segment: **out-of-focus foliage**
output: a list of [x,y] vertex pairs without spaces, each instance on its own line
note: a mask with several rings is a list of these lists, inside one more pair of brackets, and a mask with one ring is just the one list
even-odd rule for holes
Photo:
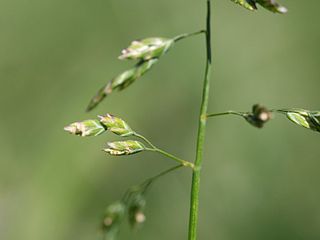
[[91,111],[94,108],[106,97],[111,94],[114,90],[118,90],[120,91],[126,88],[152,68],[152,67],[156,62],[157,64],[158,59],[151,59],[147,61],[142,61],[137,64],[136,65],[136,66],[130,69],[123,72],[119,75],[110,81],[98,91],[98,92],[91,100],[88,107],[87,106],[87,111]]
[[[100,0],[87,1],[81,0],[33,0],[29,1],[1,0],[0,5],[0,105],[1,109],[0,128],[0,239],[17,240],[78,240],[97,239],[100,235],[99,225],[106,207],[121,198],[127,188],[171,166],[171,162],[158,155],[143,153],[121,158],[109,156],[98,149],[119,136],[107,133],[93,138],[78,138],[65,133],[62,127],[78,119],[95,119],[97,115],[111,113],[122,118],[157,145],[187,160],[193,160],[201,91],[204,70],[205,52],[203,36],[187,39],[176,44],[175,49],[162,57],[155,68],[123,92],[111,95],[92,113],[83,112],[88,100],[96,90],[119,73],[132,66],[132,62],[122,62],[117,59],[120,50],[132,40],[153,36],[173,37],[182,33],[200,30],[204,25],[205,4],[200,1]],[[228,116],[210,120],[208,127],[201,190],[199,239],[240,240],[288,240],[299,239],[318,240],[320,236],[319,223],[320,215],[319,134],[288,123],[287,118],[278,115],[262,129],[258,131],[238,117]],[[274,14],[264,10],[254,12],[244,11],[228,0],[214,0],[213,28],[214,64],[210,112],[219,112],[230,109],[244,111],[258,101],[271,108],[290,108],[319,109],[320,70],[320,33],[318,29],[320,1],[280,1],[290,10],[287,15]],[[156,182],[149,191],[145,210],[147,219],[142,230],[134,234],[125,223],[118,239],[160,240],[165,239],[186,240],[190,183],[190,169],[182,169]]]

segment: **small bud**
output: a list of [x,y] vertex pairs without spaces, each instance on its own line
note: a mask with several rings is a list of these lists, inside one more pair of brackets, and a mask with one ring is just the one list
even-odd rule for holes
[[126,206],[121,202],[115,202],[107,207],[104,217],[103,222],[103,227],[106,232],[107,230],[107,232],[118,228],[124,216],[126,210]]
[[106,148],[103,150],[111,155],[117,156],[126,155],[131,155],[142,151],[145,150],[145,146],[141,143],[139,141],[127,140],[129,141],[124,141],[112,142],[108,143],[108,148]]
[[262,128],[266,122],[268,122],[271,118],[272,116],[270,111],[266,108],[257,104],[255,105],[254,105],[252,109],[252,113],[245,114],[244,117],[250,124],[258,128]]
[[113,90],[119,90],[119,91],[124,89],[130,85],[148,71],[159,60],[155,59],[151,59],[151,60],[138,63],[135,67],[126,71],[122,73],[112,80],[99,90],[97,94],[92,98],[87,108],[87,111],[89,111],[96,107],[105,97],[112,93]]
[[129,136],[133,134],[134,133],[127,123],[120,118],[114,116],[110,114],[108,114],[104,116],[98,116],[100,120],[100,123],[105,126],[108,130],[114,133],[123,137]]
[[123,60],[124,59],[135,59],[149,60],[153,58],[158,58],[160,57],[168,51],[171,46],[173,46],[174,42],[172,39],[160,38],[146,38],[146,39],[135,41],[133,41],[129,47],[123,50],[122,51],[120,57],[119,55],[119,59]]
[[72,134],[77,135],[84,137],[91,136],[97,136],[101,134],[106,130],[101,124],[98,120],[87,120],[80,122],[76,122],[69,125],[64,128],[64,130]]
[[146,204],[146,201],[142,194],[135,194],[137,195],[133,195],[132,200],[131,198],[130,204],[128,208],[128,219],[131,226],[131,227],[136,228],[145,222],[146,218],[144,213],[144,209]]
[[145,222],[146,218],[143,212],[136,212],[135,217],[135,221],[137,224],[141,224]]
[[303,127],[309,129],[320,132],[320,112],[318,111],[311,111],[303,109],[288,109],[284,110],[280,110],[280,112],[284,112],[288,118],[290,120],[294,123]]

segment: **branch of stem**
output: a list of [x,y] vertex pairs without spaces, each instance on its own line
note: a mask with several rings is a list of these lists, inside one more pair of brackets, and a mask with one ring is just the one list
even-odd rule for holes
[[140,192],[141,194],[145,194],[153,182],[165,175],[178,169],[185,166],[184,165],[180,164],[179,164],[164,171],[154,176],[147,179],[140,184],[130,187],[125,193],[122,199],[124,201],[122,202],[127,202],[130,197],[133,193]]
[[176,42],[177,42],[183,39],[193,36],[198,35],[204,33],[206,33],[206,30],[201,30],[196,32],[183,34],[177,36],[173,39],[175,43]]
[[145,150],[156,152],[161,154],[177,162],[186,167],[190,167],[190,168],[194,169],[194,164],[192,163],[177,157],[165,151],[158,148],[148,148]]
[[191,167],[192,169],[194,168],[194,164],[192,163],[177,157],[161,149],[160,149],[151,143],[152,142],[145,137],[144,136],[137,133],[134,133],[133,135],[143,140],[150,145],[151,148],[146,148],[147,151],[150,151],[157,152],[171,159],[172,159],[177,162],[186,167]]
[[147,139],[147,138],[142,135],[139,134],[135,132],[134,131],[133,135],[141,139],[151,146],[153,149],[156,149],[157,147],[151,143],[151,141]]
[[207,118],[219,116],[228,115],[235,115],[240,116],[242,117],[246,115],[248,113],[233,111],[231,110],[229,111],[218,113],[207,114]]

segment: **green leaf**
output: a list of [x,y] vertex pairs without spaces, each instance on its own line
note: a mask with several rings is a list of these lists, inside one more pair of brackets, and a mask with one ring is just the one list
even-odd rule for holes
[[125,121],[120,118],[114,116],[110,114],[106,114],[105,116],[98,116],[100,120],[100,123],[105,126],[108,130],[114,133],[123,137],[133,135],[134,132]]
[[145,147],[141,142],[137,141],[130,140],[126,141],[110,142],[106,145],[108,145],[108,148],[106,148],[103,150],[111,155],[116,156],[127,155],[131,155],[142,151],[145,150]]
[[105,127],[97,120],[87,120],[80,122],[76,122],[69,125],[64,128],[64,130],[72,134],[77,135],[84,137],[91,136],[97,136],[101,134],[105,131],[106,131]]
[[286,114],[287,118],[293,122],[294,123],[305,128],[315,131],[320,132],[320,112],[318,111],[311,111],[303,109],[298,109],[295,108],[291,109],[285,109],[279,110],[279,112]]
[[96,95],[92,98],[87,108],[87,112],[93,109],[107,96],[111,94],[114,90],[118,90],[120,91],[126,88],[152,68],[153,65],[157,63],[158,59],[151,59],[151,60],[139,62],[135,67],[124,72],[119,75],[109,82],[98,91]]
[[174,42],[174,40],[165,38],[153,37],[155,38],[148,38],[140,40],[133,41],[129,47],[121,51],[122,54],[118,57],[122,60],[125,59],[132,59],[137,60],[135,59],[145,60],[143,61],[149,60],[153,58],[158,58],[162,56],[164,54],[173,46]]

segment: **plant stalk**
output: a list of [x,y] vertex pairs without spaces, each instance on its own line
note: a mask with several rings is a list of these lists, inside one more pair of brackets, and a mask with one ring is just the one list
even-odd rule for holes
[[207,118],[219,116],[228,115],[235,115],[240,116],[242,117],[246,115],[247,113],[232,111],[231,109],[230,111],[218,113],[207,114]]
[[125,193],[122,199],[123,202],[128,202],[128,201],[133,193],[140,192],[145,195],[147,191],[151,185],[153,183],[158,179],[180,168],[184,167],[184,165],[180,164],[179,164],[164,171],[152,177],[147,179],[141,183],[141,184],[130,187]]
[[206,32],[205,30],[201,30],[196,32],[183,34],[177,36],[173,39],[175,43],[176,42],[177,42],[183,39],[193,36],[198,35],[203,33],[207,33]]
[[190,167],[190,168],[194,169],[194,164],[191,162],[186,161],[186,160],[181,159],[165,151],[158,148],[146,148],[147,151],[151,151],[159,153],[177,162],[186,167]]
[[174,161],[178,162],[182,165],[186,167],[191,167],[192,169],[194,168],[194,164],[188,161],[186,161],[175,156],[159,148],[154,145],[145,137],[144,136],[137,133],[133,133],[133,135],[143,140],[151,146],[151,148],[146,148],[147,151],[151,151],[159,153],[165,156],[174,160]]
[[133,135],[143,140],[147,143],[153,148],[156,149],[157,147],[151,143],[151,141],[147,139],[147,138],[142,135],[139,134],[135,132],[134,134],[133,132]]
[[207,118],[207,114],[209,95],[209,89],[211,73],[212,56],[211,41],[211,0],[207,0],[207,7],[206,30],[206,47],[207,57],[205,75],[203,86],[202,101],[200,111],[199,121],[197,142],[196,159],[194,165],[196,166],[193,170],[192,180],[191,195],[190,208],[189,225],[188,240],[196,240],[197,238],[198,215],[199,207],[199,201],[200,179],[200,175],[203,157],[203,153],[205,138],[205,134]]
[[144,186],[144,190],[143,192],[145,195],[145,193],[148,189],[151,184],[156,180],[165,175],[178,169],[184,167],[184,165],[182,164],[178,164],[180,165],[177,165],[171,168],[164,171],[157,175],[146,180],[142,185],[146,185]]

